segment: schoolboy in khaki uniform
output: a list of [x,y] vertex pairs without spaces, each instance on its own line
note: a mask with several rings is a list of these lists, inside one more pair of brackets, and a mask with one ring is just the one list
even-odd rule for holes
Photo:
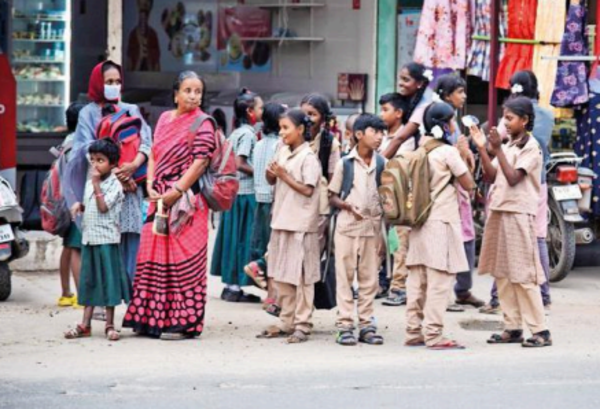
[[[377,334],[372,319],[374,311],[373,306],[378,287],[378,273],[380,262],[378,251],[381,234],[381,223],[382,211],[377,190],[379,173],[383,168],[385,159],[377,154],[377,150],[382,140],[385,126],[382,120],[371,114],[362,114],[356,120],[354,127],[357,144],[347,157],[337,163],[332,180],[329,186],[331,205],[340,210],[334,238],[336,267],[338,318],[336,324],[339,330],[337,342],[343,345],[355,345],[354,328],[354,303],[352,287],[356,271],[358,286],[358,313],[360,333],[359,341],[380,346],[383,342],[383,338]],[[346,162],[354,168],[350,192],[342,190],[350,184],[344,182],[345,177],[344,172]]]

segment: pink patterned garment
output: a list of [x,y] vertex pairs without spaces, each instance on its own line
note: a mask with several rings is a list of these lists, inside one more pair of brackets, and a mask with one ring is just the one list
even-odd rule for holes
[[470,48],[471,36],[471,21],[469,13],[470,5],[470,0],[425,0],[418,35],[414,56],[414,60],[430,68],[448,68],[456,70],[461,70],[466,68],[467,55]]

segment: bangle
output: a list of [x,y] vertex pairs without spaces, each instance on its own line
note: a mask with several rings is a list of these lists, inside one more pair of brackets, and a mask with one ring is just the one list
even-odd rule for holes
[[103,193],[98,193],[94,195],[96,196],[94,197],[98,198],[102,197],[103,199],[104,195]]
[[184,194],[184,191],[180,188],[179,187],[176,182],[175,184],[174,182],[173,187],[174,189],[182,195]]

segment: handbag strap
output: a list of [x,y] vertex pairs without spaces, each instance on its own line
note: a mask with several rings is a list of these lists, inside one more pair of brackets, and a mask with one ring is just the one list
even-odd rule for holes
[[163,199],[159,199],[157,203],[157,214],[160,215],[164,215],[163,210]]
[[326,249],[326,261],[324,271],[322,277],[322,283],[326,282],[327,276],[329,271],[329,267],[330,263],[333,258],[332,256],[332,252],[334,236],[336,228],[337,216],[331,216],[329,223],[327,244]]

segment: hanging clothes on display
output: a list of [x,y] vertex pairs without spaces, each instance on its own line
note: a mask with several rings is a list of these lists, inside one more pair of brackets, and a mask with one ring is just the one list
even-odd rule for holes
[[[596,4],[596,21],[595,40],[594,53],[596,56],[600,56],[600,5]],[[591,74],[591,78],[600,80],[600,63],[597,59],[592,65]]]
[[[589,103],[585,106],[577,108],[575,112],[577,123],[577,137],[574,148],[575,153],[579,156],[583,158],[582,166],[592,169],[596,174],[600,175],[600,130],[598,126],[600,123],[600,93],[591,93]],[[593,183],[592,196],[592,213],[597,216],[600,215],[600,178],[595,178]]]
[[[555,85],[551,100],[551,104],[556,107],[569,107],[586,103],[589,99],[588,90],[588,74],[586,63],[582,61],[560,61],[558,65],[557,74]],[[584,36],[586,20],[586,10],[584,4],[580,4],[580,0],[571,0],[564,34],[561,46],[561,56],[584,56],[588,54],[586,43]]]
[[556,80],[558,61],[554,59],[542,59],[547,56],[558,57],[560,54],[560,46],[564,31],[564,23],[566,20],[566,13],[567,9],[565,0],[538,0],[538,5],[536,22],[535,39],[549,44],[534,45],[534,53],[532,69],[538,80],[540,96],[539,99],[539,105],[546,108],[550,107],[550,101]]
[[[473,40],[469,55],[467,66],[467,74],[473,76],[479,77],[485,81],[489,81],[490,75],[490,47],[491,45],[489,40]],[[476,0],[474,13],[475,17],[474,35],[481,36],[490,37],[491,33],[491,27],[490,10],[491,0]],[[500,16],[499,28],[500,38],[505,37],[506,31],[506,14],[505,9],[503,6]],[[500,51],[500,59],[504,55],[505,45],[501,42]]]
[[[535,32],[537,4],[537,0],[509,0],[508,5],[508,38],[513,39],[534,40]],[[533,45],[525,44],[507,43],[505,54],[500,63],[496,83],[497,88],[510,89],[509,79],[516,71],[527,70],[531,70],[533,61]]]
[[425,0],[421,17],[414,56],[414,60],[430,68],[445,68],[457,70],[466,69],[467,52],[470,46],[471,28],[469,13],[470,0]]

